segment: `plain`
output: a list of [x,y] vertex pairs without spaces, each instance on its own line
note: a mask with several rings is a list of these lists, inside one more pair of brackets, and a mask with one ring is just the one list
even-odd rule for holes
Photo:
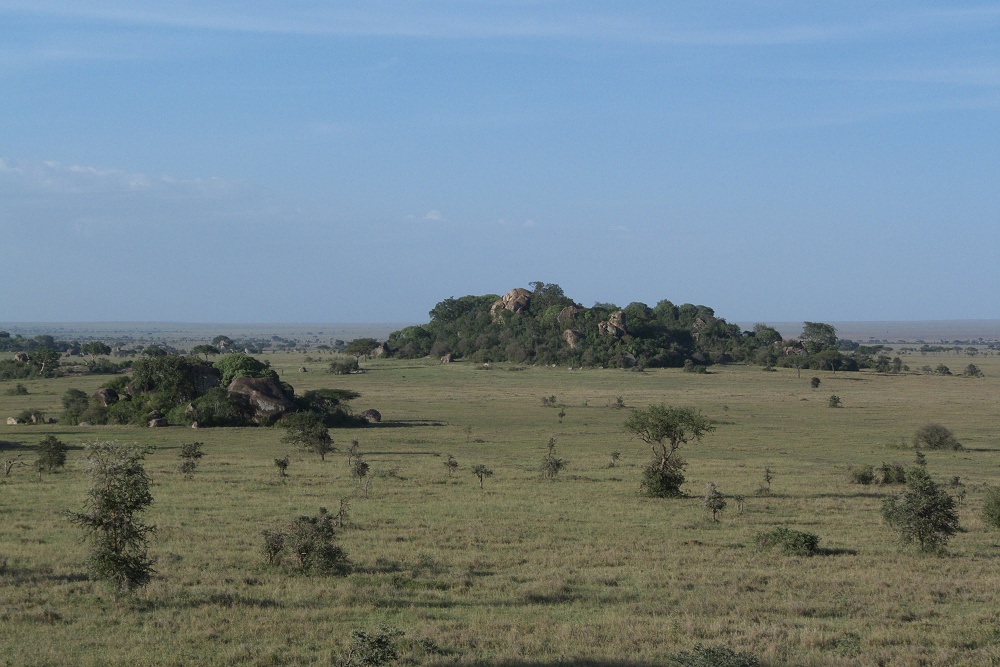
[[[698,643],[754,652],[768,665],[987,665],[1000,663],[1000,532],[985,525],[980,514],[985,487],[998,484],[1000,357],[910,354],[902,359],[913,368],[944,363],[957,372],[974,361],[987,377],[822,372],[715,365],[707,375],[668,369],[640,371],[389,361],[362,362],[364,373],[338,377],[324,372],[329,357],[307,361],[301,353],[272,353],[263,356],[299,392],[324,386],[359,391],[354,409],[377,408],[384,417],[380,426],[330,431],[341,453],[320,457],[288,448],[278,428],[213,429],[0,425],[0,440],[22,443],[0,450],[0,459],[21,461],[0,484],[0,653],[7,665],[255,665],[328,664],[344,651],[351,630],[387,625],[404,630],[404,661],[431,664],[543,665],[588,660],[593,664],[658,664]],[[85,546],[62,512],[80,508],[87,488],[82,446],[98,439],[156,446],[147,459],[155,500],[148,517],[158,528],[151,547],[158,571],[151,585],[122,600],[85,576]],[[940,422],[954,431],[965,448],[956,452],[927,452],[928,469],[939,482],[959,477],[968,492],[960,508],[962,527],[944,556],[920,556],[879,519],[880,497],[903,487],[851,484],[848,467],[913,461],[912,434],[926,422]],[[687,499],[660,500],[641,497],[638,480],[651,452],[621,427],[630,409],[656,403],[697,408],[716,421],[717,431],[680,450],[687,463]],[[325,507],[337,512],[345,498],[350,518],[337,537],[355,567],[347,577],[312,577],[265,565],[261,532]],[[37,407],[56,417],[66,388],[94,391],[107,377],[81,376],[26,382],[27,396],[0,395],[0,416]],[[754,535],[779,525],[819,534],[821,554],[801,558],[757,549]],[[38,474],[31,466],[37,442],[50,432],[71,446],[69,464],[57,474]],[[353,438],[375,473],[367,498],[350,472],[345,451]],[[202,441],[205,454],[191,480],[179,472],[181,444]],[[707,483],[714,481],[729,503],[717,524],[700,502]],[[540,471],[550,438],[569,465],[552,480],[543,480]],[[289,454],[288,478],[280,478],[273,459]],[[480,489],[476,463],[494,470]],[[460,465],[452,476],[445,464],[450,453]],[[765,467],[772,471],[769,494],[763,493]],[[844,407],[828,407],[834,393]],[[734,495],[746,496],[739,513]]]

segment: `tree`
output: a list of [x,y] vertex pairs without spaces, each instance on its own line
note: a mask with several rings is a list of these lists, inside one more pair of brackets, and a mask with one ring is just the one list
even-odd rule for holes
[[553,480],[564,467],[566,463],[564,459],[558,458],[554,455],[555,445],[555,439],[553,436],[548,443],[548,452],[542,463],[541,470],[543,478]]
[[814,322],[804,322],[800,340],[809,354],[813,354],[830,349],[835,349],[837,345],[837,337],[836,328],[829,324]]
[[40,365],[39,375],[44,375],[47,364],[53,368],[58,366],[58,360],[62,355],[52,347],[40,347],[31,352],[31,360]]
[[715,430],[710,420],[695,409],[669,407],[661,405],[652,405],[645,409],[633,409],[631,415],[623,425],[626,430],[650,446],[654,459],[645,473],[644,487],[649,495],[657,497],[674,497],[680,495],[680,485],[684,482],[683,463],[676,454],[680,446],[691,441],[699,441],[702,436]]
[[712,514],[713,523],[718,521],[718,514],[724,510],[727,504],[724,495],[719,491],[715,482],[711,482],[707,487],[705,496],[703,500],[703,504]]
[[207,362],[209,355],[219,355],[221,352],[217,347],[209,344],[201,344],[203,345],[198,345],[192,348],[191,354],[198,355],[198,354],[203,355]]
[[963,447],[951,430],[938,423],[928,423],[918,429],[914,437],[914,445],[917,447],[925,447],[929,449],[940,450],[959,450]]
[[821,382],[820,378],[813,376],[810,381],[810,385],[812,389],[817,389],[819,386]]
[[332,439],[322,417],[316,413],[308,412],[298,412],[284,418],[281,423],[287,430],[286,436],[282,438],[283,442],[290,443],[317,454],[325,461],[325,455],[336,450]]
[[996,528],[1000,528],[1000,487],[990,487],[986,490],[983,511],[983,518],[986,523]]
[[274,460],[274,466],[278,469],[279,473],[279,477],[283,478],[287,476],[287,469],[290,462],[287,454],[282,458]]
[[235,379],[239,377],[269,377],[275,380],[279,380],[277,373],[271,369],[267,363],[262,362],[248,354],[240,353],[230,353],[222,356],[212,365],[222,373],[220,382],[223,387],[227,386]]
[[50,434],[45,437],[39,444],[38,453],[35,464],[37,470],[51,473],[65,465],[67,455],[68,447],[54,436]]
[[457,461],[453,455],[449,454],[444,464],[448,472],[448,476],[451,477],[453,473],[459,466]]
[[831,408],[842,408],[842,400],[839,396],[834,394],[829,397],[828,402],[828,406]]
[[479,478],[481,490],[483,488],[484,478],[493,476],[493,470],[489,468],[483,464],[478,464],[473,467],[472,472]]
[[353,355],[356,357],[368,357],[375,349],[379,344],[377,340],[373,338],[359,338],[353,340],[348,343],[345,349],[345,353]]
[[953,534],[959,530],[959,519],[953,498],[932,480],[925,467],[916,465],[910,467],[906,474],[906,491],[898,497],[887,497],[883,499],[882,515],[887,524],[897,529],[905,543],[917,543],[920,551],[931,553],[942,551]]
[[370,469],[370,465],[359,456],[354,461],[351,467],[352,476],[357,477],[359,482],[359,486],[361,486],[366,496],[368,495],[368,484]]
[[81,353],[90,356],[92,361],[95,361],[97,356],[110,354],[112,350],[110,346],[100,341],[91,341],[93,342],[84,343],[80,349]]
[[84,511],[67,513],[71,522],[82,527],[91,546],[87,562],[92,575],[97,579],[107,581],[118,593],[127,593],[148,583],[155,572],[152,561],[147,554],[149,535],[155,532],[155,527],[142,522],[141,514],[154,501],[150,492],[151,481],[143,466],[147,448],[126,446],[108,442],[87,445],[87,455],[91,484]]
[[182,460],[180,470],[186,477],[191,478],[197,467],[197,463],[204,455],[201,449],[202,443],[198,442],[182,444],[179,456]]
[[61,418],[64,422],[73,425],[77,425],[85,412],[88,410],[90,402],[89,396],[81,390],[70,388],[65,391],[61,399],[63,410]]
[[963,370],[963,376],[967,377],[971,377],[978,378],[984,377],[984,373],[974,364],[970,364]]

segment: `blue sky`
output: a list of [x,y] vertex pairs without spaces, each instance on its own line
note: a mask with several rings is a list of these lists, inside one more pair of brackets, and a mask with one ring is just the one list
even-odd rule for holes
[[421,2],[113,2],[102,0],[0,0],[0,321],[417,322],[443,297],[505,292],[536,280],[558,283],[580,303],[672,300],[708,305],[730,321],[1000,319],[998,261],[1000,217],[1000,2],[619,2],[502,0]]

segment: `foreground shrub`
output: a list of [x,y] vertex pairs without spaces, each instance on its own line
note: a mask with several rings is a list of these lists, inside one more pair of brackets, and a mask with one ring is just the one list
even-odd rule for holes
[[686,464],[684,460],[675,456],[664,465],[659,461],[651,461],[644,470],[640,487],[643,493],[649,497],[664,498],[678,498],[684,495],[680,487],[685,481],[683,470]]
[[153,501],[150,491],[151,482],[143,467],[143,462],[147,449],[106,442],[89,445],[86,453],[91,480],[91,484],[84,511],[67,513],[71,522],[82,527],[91,546],[87,562],[92,575],[97,579],[107,581],[118,593],[126,593],[149,582],[154,574],[153,561],[147,556],[148,536],[155,531],[154,526],[143,523],[140,515]]
[[351,641],[347,655],[338,659],[336,664],[342,667],[377,667],[396,662],[400,656],[398,645],[398,641],[405,633],[401,630],[381,625],[377,630],[372,633],[356,630],[351,631]]
[[918,429],[914,437],[914,445],[917,447],[923,447],[936,450],[958,450],[962,449],[962,445],[948,428],[938,423],[928,423]]
[[64,466],[66,461],[68,447],[54,436],[50,434],[45,437],[39,444],[38,449],[38,453],[35,464],[37,470],[41,472],[54,472],[55,470]]
[[758,533],[755,537],[758,548],[762,550],[766,550],[779,547],[785,555],[810,556],[817,554],[820,538],[816,535],[811,533],[789,529],[784,527],[777,527],[772,530]]
[[848,476],[850,481],[855,484],[870,485],[875,481],[874,466],[867,465],[869,466],[850,466],[848,469]]
[[959,518],[955,506],[955,500],[937,484],[932,480],[925,467],[917,465],[910,468],[907,472],[906,491],[898,497],[887,497],[883,499],[882,515],[887,524],[898,530],[904,542],[909,543],[916,542],[921,552],[930,553],[942,552],[951,536],[959,530]]
[[683,651],[670,656],[666,664],[670,667],[759,667],[760,663],[758,658],[749,652],[736,652],[726,646],[706,647],[699,644],[695,646],[692,652]]
[[320,508],[318,516],[298,516],[287,528],[264,531],[263,551],[270,564],[278,564],[287,548],[293,553],[293,563],[299,571],[310,574],[345,575],[350,571],[350,563],[344,550],[334,543],[335,531],[334,517],[328,513],[327,508]]
[[996,528],[1000,528],[1000,487],[991,487],[986,490],[983,511],[983,518],[986,523]]

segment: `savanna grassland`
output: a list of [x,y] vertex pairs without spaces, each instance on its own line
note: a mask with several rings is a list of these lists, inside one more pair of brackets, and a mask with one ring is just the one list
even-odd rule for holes
[[[363,375],[335,376],[293,352],[264,355],[297,392],[324,387],[358,390],[354,409],[376,408],[384,415],[381,426],[330,431],[341,452],[320,457],[290,448],[279,428],[216,429],[3,425],[0,440],[21,442],[0,452],[0,459],[25,461],[0,482],[0,662],[9,665],[326,665],[343,652],[352,630],[390,626],[405,631],[403,662],[429,664],[541,665],[589,660],[596,664],[655,664],[698,643],[752,652],[766,665],[1000,665],[1000,531],[987,527],[980,516],[985,486],[1000,484],[1000,356],[975,357],[985,378],[915,374],[838,373],[714,365],[709,373],[552,368],[388,360],[362,363]],[[81,445],[97,439],[156,446],[146,461],[155,499],[147,518],[158,527],[150,549],[158,570],[150,586],[121,599],[85,574],[86,546],[62,512],[81,508],[88,486]],[[880,498],[903,487],[851,484],[848,466],[914,462],[911,440],[917,428],[932,420],[952,428],[965,450],[926,453],[930,474],[943,483],[958,475],[968,491],[960,510],[962,528],[943,556],[919,555],[879,518]],[[651,451],[622,429],[629,408],[657,403],[698,408],[716,422],[716,431],[680,450],[687,462],[687,499],[663,500],[641,497],[638,482]],[[334,513],[349,496],[349,521],[337,536],[355,568],[347,577],[313,577],[265,564],[260,533],[327,506]],[[106,377],[85,376],[27,381],[28,396],[0,395],[0,417],[36,407],[56,416],[66,388],[94,391]],[[820,555],[800,558],[757,549],[754,535],[779,525],[820,535]],[[55,474],[39,474],[30,466],[37,443],[51,433],[71,446],[67,467]],[[376,474],[365,498],[343,452],[353,438]],[[202,441],[205,454],[191,480],[179,472],[181,444]],[[700,502],[706,484],[715,481],[729,503],[717,524]],[[912,354],[902,360],[913,368],[943,363],[960,372],[969,357]],[[549,439],[569,465],[551,482],[540,477]],[[288,478],[280,479],[273,460],[289,453]],[[478,463],[494,470],[482,487],[471,469]],[[771,495],[762,495],[765,467],[772,471]],[[444,463],[450,453],[460,465],[451,477]],[[832,393],[842,398],[842,409],[828,407]],[[742,514],[731,496],[746,496]]]

